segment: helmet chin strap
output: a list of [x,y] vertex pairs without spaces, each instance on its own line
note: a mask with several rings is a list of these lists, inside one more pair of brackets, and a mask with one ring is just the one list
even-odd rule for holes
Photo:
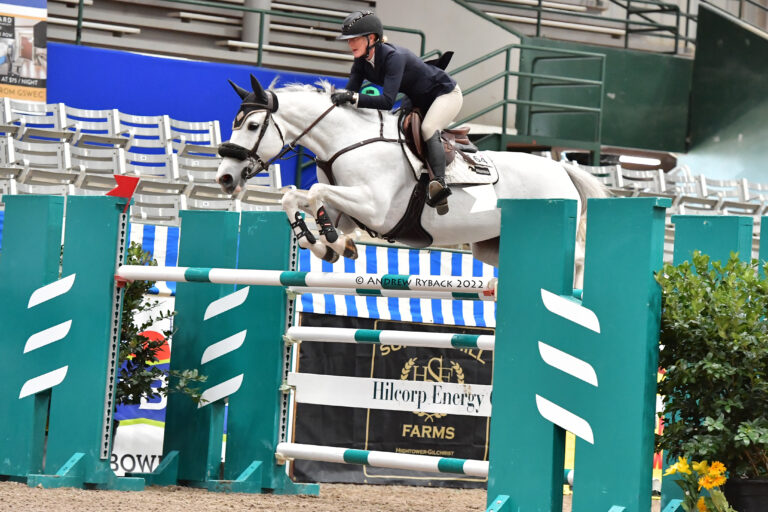
[[378,41],[377,41],[372,44],[371,45],[370,39],[367,34],[366,37],[366,48],[365,59],[369,59],[371,50],[374,49]]

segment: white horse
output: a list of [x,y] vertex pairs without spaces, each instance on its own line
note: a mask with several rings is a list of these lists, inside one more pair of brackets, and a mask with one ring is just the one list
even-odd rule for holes
[[[264,90],[252,75],[252,92],[232,84],[243,101],[234,123],[231,140],[219,147],[222,159],[216,178],[225,193],[234,194],[243,187],[247,178],[261,171],[299,143],[314,153],[319,161],[332,163],[332,184],[324,173],[318,171],[318,182],[306,190],[291,189],[284,194],[282,203],[302,247],[329,261],[335,261],[340,253],[353,259],[357,255],[353,240],[345,233],[354,230],[353,218],[375,233],[389,235],[403,217],[417,182],[407,147],[399,143],[397,117],[391,113],[349,106],[333,107],[330,98],[331,86],[326,82],[320,82],[321,89],[305,85],[291,85],[273,90]],[[421,225],[434,245],[471,244],[473,255],[480,260],[498,267],[500,212],[496,205],[496,198],[560,198],[577,200],[582,215],[586,207],[586,197],[607,197],[607,190],[587,172],[569,164],[523,153],[482,151],[478,153],[493,163],[498,171],[497,183],[475,186],[452,186],[453,193],[448,200],[450,211],[444,215],[438,215],[436,209],[424,206],[420,216]],[[320,229],[320,235],[309,233],[301,218],[300,210],[314,216]],[[424,237],[415,241],[406,234],[401,237],[406,245],[424,247]],[[339,232],[333,228],[329,219],[334,220]],[[584,254],[577,247],[577,260]]]

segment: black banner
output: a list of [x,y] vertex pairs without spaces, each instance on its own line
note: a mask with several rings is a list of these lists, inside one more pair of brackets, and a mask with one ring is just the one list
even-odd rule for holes
[[[301,443],[359,449],[478,460],[487,460],[490,418],[459,415],[435,414],[297,404],[294,442]],[[360,377],[491,385],[493,352],[474,349],[439,349],[361,344],[303,342],[300,347],[299,372]],[[416,472],[366,466],[302,461],[295,461],[294,474],[298,481],[412,485],[448,487],[485,487],[486,479],[461,475]],[[493,329],[434,325],[324,315],[302,314],[300,325],[311,326],[463,333],[468,334],[493,334]]]

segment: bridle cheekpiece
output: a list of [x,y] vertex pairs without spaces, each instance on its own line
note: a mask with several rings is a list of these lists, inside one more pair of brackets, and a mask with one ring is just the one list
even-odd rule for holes
[[249,117],[256,112],[267,111],[257,139],[253,146],[250,150],[237,144],[229,142],[222,143],[218,149],[218,154],[223,157],[229,157],[242,162],[247,160],[249,164],[242,170],[241,179],[246,180],[269,168],[272,163],[283,158],[286,153],[295,149],[297,142],[321,121],[335,106],[333,104],[302,132],[290,142],[286,144],[283,133],[278,124],[274,122],[282,143],[282,150],[268,161],[264,161],[257,153],[260,144],[269,126],[272,114],[276,112],[279,105],[277,95],[271,90],[264,91],[258,81],[251,74],[251,81],[253,92],[246,91],[230,81],[230,83],[243,100],[240,108],[233,122],[233,130],[241,129]]

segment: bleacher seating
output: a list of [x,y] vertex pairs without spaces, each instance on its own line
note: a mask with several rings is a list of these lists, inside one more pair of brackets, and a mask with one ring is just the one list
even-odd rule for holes
[[230,211],[279,209],[283,191],[278,165],[252,179],[239,196],[234,198],[222,193],[215,181],[215,175],[221,159],[216,152],[221,140],[219,121],[190,122],[172,119],[168,116],[136,116],[120,112],[116,109],[96,110],[77,109],[61,104],[28,103],[0,97],[0,194],[102,195],[115,187],[114,174],[137,176],[141,178],[135,193],[131,216],[131,222],[171,225],[179,225],[179,211],[185,209],[217,209]]
[[[97,2],[86,0],[83,11],[82,42],[89,45],[133,51],[149,52],[194,59],[253,65],[261,51],[262,65],[283,70],[310,71],[339,76],[348,73],[352,58],[345,43],[336,39],[339,24],[350,11],[376,7],[375,0],[314,0],[310,2],[271,2],[271,15],[264,17],[264,40],[258,38],[259,14],[244,13],[244,0],[227,0],[205,4],[160,2],[148,0],[101,0]],[[48,5],[48,38],[52,41],[71,43],[75,41],[79,6],[71,0],[52,0]]]
[[[72,108],[62,104],[28,104],[3,98],[0,143],[0,194],[54,194],[101,195],[115,187],[113,174],[140,176],[131,211],[131,222],[164,225],[178,225],[180,209],[212,209],[228,211],[280,210],[283,190],[278,165],[251,179],[236,198],[223,194],[214,179],[220,160],[216,150],[221,141],[218,121],[192,122],[174,120],[168,116],[135,116],[114,110],[86,110]],[[755,233],[759,233],[760,219],[768,210],[768,185],[744,180],[718,180],[694,174],[684,164],[665,172],[661,169],[633,170],[617,165],[594,167],[571,162],[589,171],[608,187],[617,196],[650,196],[669,197],[673,203],[667,214],[746,215],[755,217]],[[668,224],[668,236],[672,236],[672,223]]]
[[608,187],[616,197],[665,197],[672,200],[671,207],[667,209],[667,225],[665,235],[665,258],[671,259],[674,235],[674,226],[670,218],[674,215],[736,215],[753,217],[753,253],[757,254],[761,225],[761,218],[768,213],[768,184],[752,183],[745,179],[725,180],[712,179],[702,175],[693,175],[687,165],[682,165],[665,172],[660,170],[652,171],[633,171],[622,169],[620,165],[610,166],[588,166],[571,161],[571,163],[588,171]]

